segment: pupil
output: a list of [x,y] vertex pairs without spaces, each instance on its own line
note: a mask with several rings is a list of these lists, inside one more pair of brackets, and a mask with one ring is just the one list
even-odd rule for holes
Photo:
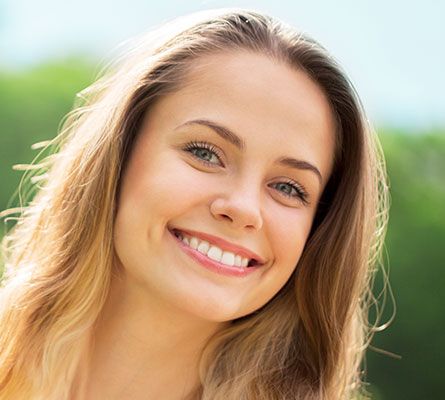
[[286,184],[281,183],[280,185],[280,189],[284,189],[283,191],[287,192],[285,193],[290,193],[289,188],[290,190],[290,186],[289,186]]
[[208,157],[209,153],[207,150],[203,149],[200,150],[201,153],[200,153],[203,158],[208,158],[207,155]]

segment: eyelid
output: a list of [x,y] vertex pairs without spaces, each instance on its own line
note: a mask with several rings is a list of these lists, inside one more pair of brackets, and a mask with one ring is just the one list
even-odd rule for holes
[[224,157],[224,153],[216,146],[211,143],[204,141],[190,141],[184,145],[183,149],[191,154],[195,158],[202,163],[203,163],[212,167],[219,166],[206,160],[201,159],[191,152],[192,149],[199,148],[204,148],[211,152],[215,154],[219,161],[222,166],[226,166],[222,160]]
[[298,193],[297,197],[292,196],[288,195],[281,191],[277,191],[279,192],[281,196],[283,196],[288,199],[293,199],[298,198],[298,200],[302,202],[305,205],[310,205],[310,204],[309,200],[308,202],[309,194],[303,185],[289,178],[280,178],[283,179],[273,183],[271,185],[283,183],[290,185]]
[[[203,148],[216,155],[216,156],[223,167],[225,166],[221,159],[225,157],[224,156],[223,152],[216,146],[206,141],[195,141],[195,140],[186,143],[183,147],[184,150],[188,152],[196,159],[207,166],[212,167],[218,167],[218,165],[203,159],[197,156],[190,151],[197,148]],[[288,195],[281,191],[277,190],[281,196],[286,198],[290,200],[296,199],[302,203],[307,206],[311,204],[308,200],[309,196],[307,191],[304,186],[297,182],[289,178],[282,177],[283,180],[270,184],[271,185],[282,183],[288,184],[296,190],[298,194],[296,197]]]

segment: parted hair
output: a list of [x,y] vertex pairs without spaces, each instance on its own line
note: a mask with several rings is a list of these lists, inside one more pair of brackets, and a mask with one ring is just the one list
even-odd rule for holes
[[232,321],[228,327],[212,336],[206,345],[200,364],[200,384],[190,398],[206,400],[363,399],[364,368],[362,362],[375,327],[368,319],[369,308],[374,299],[372,292],[373,276],[380,265],[388,212],[388,188],[383,153],[377,136],[368,122],[356,91],[337,61],[315,40],[281,21],[256,11],[240,9],[223,9],[195,13],[164,24],[128,43],[129,49],[105,70],[94,83],[80,93],[73,109],[66,117],[56,137],[42,144],[41,158],[29,165],[25,181],[33,195],[28,202],[15,209],[5,210],[2,215],[18,215],[2,242],[2,257],[5,270],[0,291],[0,399],[29,400],[69,400],[72,383],[87,336],[101,312],[108,294],[116,257],[113,246],[113,228],[121,180],[145,114],[160,97],[178,90],[187,79],[187,73],[203,56],[222,52],[245,51],[264,54],[297,70],[303,71],[320,87],[329,103],[336,123],[336,144],[333,170],[320,199],[306,245],[291,277],[276,295],[261,308],[250,314]]

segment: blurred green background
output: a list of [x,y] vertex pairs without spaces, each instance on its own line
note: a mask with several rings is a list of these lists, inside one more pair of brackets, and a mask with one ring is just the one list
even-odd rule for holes
[[[367,381],[371,383],[370,390],[378,400],[401,399],[441,399],[443,380],[442,358],[445,353],[445,344],[443,333],[445,329],[444,305],[445,301],[445,253],[444,249],[445,225],[445,132],[440,130],[407,135],[402,131],[386,130],[382,127],[378,132],[384,149],[390,180],[392,203],[384,257],[397,307],[395,320],[385,331],[375,334],[372,346],[378,350],[370,349],[367,354]],[[1,186],[0,209],[17,205],[17,200],[9,202],[20,181],[23,172],[11,170],[12,165],[30,162],[37,152],[29,147],[34,143],[54,137],[62,118],[72,107],[75,94],[94,81],[96,71],[94,65],[85,59],[72,58],[61,61],[46,62],[32,68],[19,71],[0,71],[0,150],[0,182]],[[382,321],[388,321],[395,308],[388,297]],[[381,272],[377,277],[375,287],[376,295],[382,287],[383,277]]]
[[[0,0],[0,210],[18,205],[17,197],[10,201],[22,177],[22,171],[12,171],[12,165],[30,163],[39,151],[30,149],[32,144],[55,137],[63,118],[73,105],[75,94],[93,82],[98,72],[98,60],[114,57],[107,52],[119,42],[167,19],[195,10],[216,7],[249,7],[270,13],[310,33],[330,50],[345,68],[355,85],[377,130],[385,153],[390,182],[391,206],[384,259],[396,305],[395,309],[389,291],[381,322],[387,322],[395,312],[395,318],[388,328],[375,334],[366,358],[367,380],[373,400],[427,400],[444,398],[441,360],[445,354],[445,291],[441,289],[445,282],[445,99],[445,55],[443,51],[445,3],[430,0],[410,4],[401,0],[364,2],[348,0],[310,2],[297,0],[272,1],[268,0],[209,0],[182,2],[178,0],[155,2],[132,0],[109,2],[105,0],[79,0],[71,3],[52,0]],[[376,296],[382,288],[384,276],[380,270],[375,283]],[[6,227],[1,221],[0,236]]]

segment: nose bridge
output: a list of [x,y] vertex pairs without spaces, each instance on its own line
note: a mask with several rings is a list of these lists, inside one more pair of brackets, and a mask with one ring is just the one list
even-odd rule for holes
[[231,205],[247,212],[248,211],[251,213],[260,213],[261,204],[260,197],[260,185],[255,181],[238,180],[232,187],[228,194],[228,198]]
[[261,206],[261,180],[258,173],[245,171],[247,172],[240,175],[228,185],[224,187],[222,193],[212,204],[211,210],[215,217],[219,219],[229,219],[232,224],[238,227],[244,227],[248,226],[258,229],[262,227],[263,222]]

